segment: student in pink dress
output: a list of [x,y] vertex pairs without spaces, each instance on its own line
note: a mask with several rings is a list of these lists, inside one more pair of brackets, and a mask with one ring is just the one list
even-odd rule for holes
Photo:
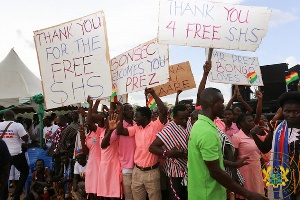
[[117,114],[110,112],[108,124],[108,128],[104,131],[102,131],[100,135],[101,151],[101,158],[99,171],[102,175],[98,175],[97,191],[97,195],[101,197],[109,198],[114,199],[118,199],[122,197],[122,179],[121,168],[120,164],[118,147],[119,145],[117,140],[111,142],[109,146],[105,145],[109,139],[110,140],[112,132],[115,130],[119,121],[117,123]]
[[[102,140],[102,147],[105,148],[109,146],[111,144],[118,140],[119,147],[118,148],[119,154],[119,158],[122,171],[122,182],[125,200],[133,200],[133,197],[131,188],[132,178],[132,174],[134,166],[134,154],[136,146],[135,141],[135,137],[130,137],[119,135],[117,135],[116,131],[114,131],[111,136],[109,141],[109,137]],[[128,103],[123,104],[123,105],[119,102],[117,103],[118,111],[123,108],[123,125],[125,128],[133,126],[136,124],[133,120],[134,113],[132,105]],[[115,106],[111,104],[111,109]]]
[[[90,195],[92,198],[96,198],[97,190],[97,185],[99,173],[100,164],[101,158],[100,135],[103,131],[105,131],[104,127],[98,127],[103,125],[104,116],[100,115],[97,115],[93,114],[93,102],[88,96],[89,109],[87,117],[87,121],[88,129],[91,131],[85,136],[84,132],[84,128],[82,127],[79,128],[80,133],[83,152],[87,155],[88,155],[88,159],[86,167],[85,179],[85,183],[86,193]],[[98,126],[94,124],[96,123],[94,122],[98,122]],[[98,102],[96,106],[97,108],[98,106]]]
[[[264,186],[262,174],[260,158],[261,158],[261,152],[257,146],[252,136],[251,131],[255,126],[255,124],[252,115],[242,114],[237,118],[237,123],[239,127],[241,127],[240,131],[232,136],[232,141],[231,141],[233,145],[236,149],[236,153],[237,159],[241,159],[243,157],[250,157],[246,160],[250,165],[245,165],[239,169],[241,173],[245,180],[244,186],[247,190],[258,193],[264,195]],[[241,196],[237,197],[241,199],[245,198]],[[265,130],[261,129],[262,133]]]

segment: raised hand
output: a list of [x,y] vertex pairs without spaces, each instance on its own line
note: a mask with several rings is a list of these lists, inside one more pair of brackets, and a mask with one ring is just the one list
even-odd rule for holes
[[240,101],[244,100],[243,99],[242,96],[238,91],[237,95],[237,99]]
[[181,94],[182,92],[182,90],[177,90],[177,95]]
[[262,100],[263,96],[263,94],[258,90],[254,91],[256,92],[256,97],[259,99],[257,100]]
[[153,94],[154,93],[154,89],[152,88],[146,88],[145,90],[145,94]]
[[123,111],[123,104],[122,103],[118,101],[119,102],[116,102],[118,114],[119,113],[122,111]]
[[211,65],[211,61],[206,61],[204,65],[203,66],[204,73],[208,74],[210,71],[212,67]]
[[91,106],[93,104],[93,100],[91,99],[90,95],[88,95],[87,100],[87,101]]
[[109,115],[109,130],[112,131],[117,128],[118,125],[120,121],[116,119],[118,119],[118,114],[114,113],[113,113]]

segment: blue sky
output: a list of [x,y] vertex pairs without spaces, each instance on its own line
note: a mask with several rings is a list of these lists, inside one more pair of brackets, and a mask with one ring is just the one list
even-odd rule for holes
[[[106,17],[108,33],[108,40],[111,58],[153,38],[157,36],[159,0],[133,0],[129,1],[119,0],[74,0],[70,1],[56,0],[49,1],[43,0],[13,0],[3,2],[0,11],[1,15],[0,20],[0,40],[1,46],[0,57],[0,61],[3,60],[10,50],[13,47],[28,68],[36,75],[40,78],[39,69],[33,37],[33,31],[59,24],[68,21],[93,13],[100,10],[104,11]],[[236,3],[241,5],[267,7],[272,10],[271,18],[268,31],[260,46],[256,52],[229,51],[232,53],[249,56],[254,56],[258,57],[260,65],[267,65],[286,62],[291,67],[300,63],[299,43],[300,22],[300,1],[294,0],[287,0],[283,1],[275,0],[227,0],[226,3]],[[202,67],[205,60],[205,48],[179,46],[170,46],[170,64],[174,64],[186,61],[190,61],[197,87],[202,76]],[[230,97],[230,85],[212,83],[208,82],[206,86],[212,86],[221,89],[227,102]],[[142,91],[129,95],[129,102],[144,105],[144,97]],[[180,99],[195,99],[196,89],[182,92]],[[169,103],[174,103],[175,99],[175,94],[162,98]]]

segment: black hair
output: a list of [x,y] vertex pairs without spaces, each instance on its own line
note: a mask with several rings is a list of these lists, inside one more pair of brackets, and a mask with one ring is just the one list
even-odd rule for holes
[[146,106],[137,108],[136,112],[140,112],[143,117],[144,115],[147,119],[151,120],[152,113],[149,107],[144,107]]
[[13,111],[12,110],[9,110],[5,111],[3,116],[5,120],[10,120],[14,119],[14,115],[15,115]]
[[233,115],[233,110],[229,108],[227,108],[223,110],[225,111],[223,112],[227,111],[231,111]]
[[236,124],[240,127],[242,126],[240,126],[243,121],[244,123],[247,117],[252,117],[252,115],[243,113],[241,114],[237,117]]
[[64,115],[59,115],[58,117],[60,120],[61,121],[65,123],[69,122],[68,121],[67,117]]
[[125,111],[125,108],[129,106],[131,107],[133,106],[129,103],[124,103],[123,106],[123,111]]
[[35,163],[36,165],[37,163],[38,162],[42,162],[45,167],[45,163],[43,159],[37,159]]
[[282,109],[285,104],[295,104],[300,105],[300,92],[296,91],[291,91],[293,92],[286,92],[280,95],[278,99],[278,102],[281,108],[282,106]]
[[174,117],[176,117],[178,113],[178,111],[186,111],[187,109],[185,105],[176,105],[173,109],[173,113]]
[[200,104],[202,107],[202,109],[206,109],[208,108],[210,103],[215,100],[216,95],[217,93],[221,93],[221,91],[219,89],[215,88],[206,88],[201,92],[200,97]]

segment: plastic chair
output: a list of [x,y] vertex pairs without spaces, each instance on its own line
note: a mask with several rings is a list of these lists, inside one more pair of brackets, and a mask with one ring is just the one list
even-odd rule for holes
[[38,148],[29,148],[27,151],[29,161],[29,165],[33,163],[35,164],[36,160],[37,160],[39,155],[40,155],[43,150],[44,149]]
[[28,153],[29,165],[29,174],[26,181],[25,186],[25,195],[26,197],[29,191],[32,179],[32,174],[35,170],[35,164],[38,158],[39,159],[43,159],[45,163],[45,167],[47,167],[51,170],[53,170],[52,157],[46,155],[47,152],[48,151],[40,148],[29,148],[27,152]]

